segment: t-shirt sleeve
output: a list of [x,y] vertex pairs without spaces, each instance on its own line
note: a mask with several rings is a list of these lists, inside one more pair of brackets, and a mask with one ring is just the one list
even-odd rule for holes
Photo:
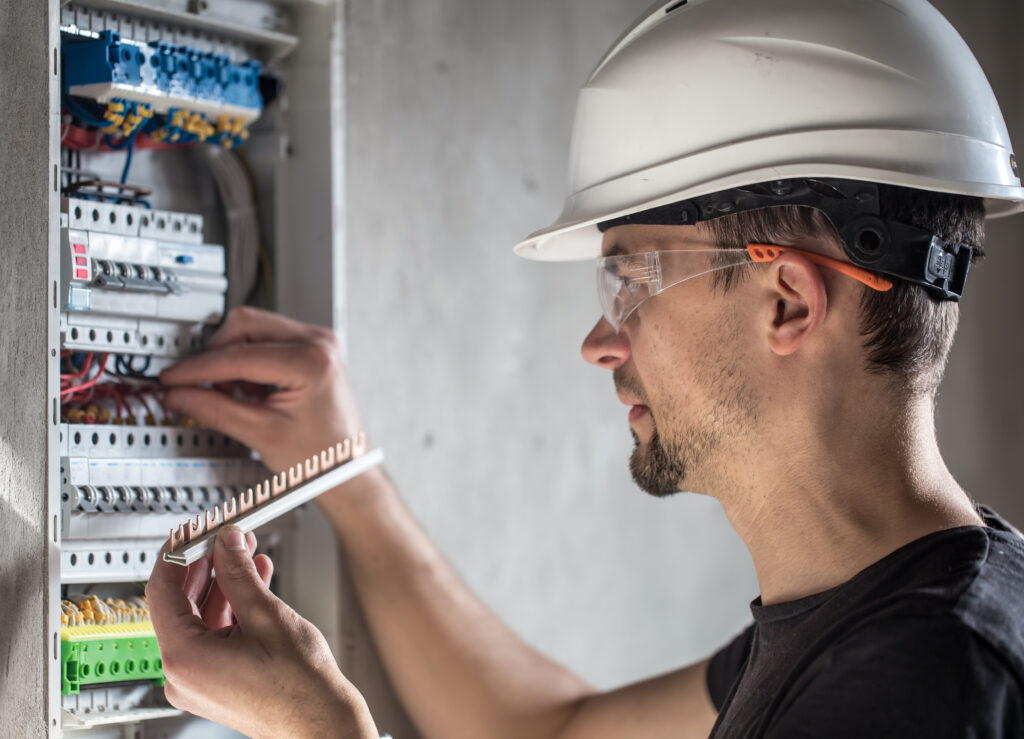
[[787,692],[765,735],[766,739],[855,738],[900,739],[999,739],[1024,736],[1024,704],[1019,680],[1000,655],[961,622],[953,620],[908,618],[863,628],[832,648],[810,665]]
[[754,627],[751,625],[730,642],[713,655],[708,666],[706,678],[708,692],[716,711],[720,712],[731,689],[741,673],[750,651]]

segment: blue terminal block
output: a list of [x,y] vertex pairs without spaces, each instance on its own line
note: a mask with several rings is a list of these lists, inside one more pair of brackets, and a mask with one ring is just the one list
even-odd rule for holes
[[72,87],[102,82],[115,83],[135,87],[142,86],[142,71],[148,63],[149,55],[143,46],[122,42],[118,34],[111,31],[103,31],[95,41],[78,39],[77,43],[68,43],[66,37],[62,49],[64,65],[64,79],[65,90]]
[[229,103],[243,107],[262,106],[262,98],[259,89],[260,63],[255,61],[249,61],[240,65],[232,65],[222,70],[222,77],[227,76],[227,82],[223,84],[223,96]]
[[145,114],[165,117],[167,120],[150,120],[144,124],[147,131],[163,130],[165,139],[174,140],[179,134],[189,140],[220,139],[227,146],[227,138],[235,137],[262,113],[263,101],[259,85],[261,66],[255,59],[236,64],[227,56],[162,41],[143,43],[123,39],[113,30],[97,33],[62,33],[62,43],[64,92],[69,95],[89,99],[100,105],[120,105],[119,112],[128,107],[124,114]]

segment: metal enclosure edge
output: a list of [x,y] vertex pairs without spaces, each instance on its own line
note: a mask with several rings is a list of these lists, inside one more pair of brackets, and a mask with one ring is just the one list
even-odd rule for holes
[[[344,240],[344,121],[340,119],[344,89],[343,41],[344,3],[335,1],[294,5],[295,33],[302,41],[281,65],[288,85],[282,102],[280,148],[274,189],[275,209],[275,263],[278,311],[293,318],[333,328],[344,341],[344,320],[339,306],[343,303],[345,274],[343,266]],[[287,576],[281,578],[281,596],[322,630],[336,657],[341,655],[339,630],[340,610],[338,546],[326,520],[310,506],[302,517],[303,536],[296,538],[295,547],[281,563],[287,568]],[[317,568],[302,565],[316,560]]]

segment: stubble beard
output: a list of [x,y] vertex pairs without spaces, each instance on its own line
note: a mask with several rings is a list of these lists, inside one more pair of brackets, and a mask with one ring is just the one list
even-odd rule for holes
[[636,432],[631,430],[634,441],[634,447],[629,460],[630,471],[634,481],[642,490],[656,497],[666,497],[679,491],[686,476],[686,466],[678,458],[674,458],[662,445],[659,432],[655,429],[650,440],[646,445],[642,445]]
[[629,463],[633,479],[642,490],[656,497],[666,497],[687,489],[688,482],[693,482],[694,471],[701,469],[703,463],[720,444],[720,435],[705,427],[694,429],[682,437],[663,440],[656,425],[650,440],[645,444],[641,443],[637,434],[631,430],[634,440],[634,447]]
[[[636,432],[631,429],[634,445],[629,462],[630,471],[635,482],[642,490],[657,498],[666,497],[685,490],[711,493],[715,483],[715,476],[709,468],[714,462],[715,453],[723,446],[723,429],[750,427],[757,420],[749,390],[736,381],[735,372],[725,372],[727,387],[710,413],[700,420],[675,418],[671,411],[663,412],[662,417],[666,428],[682,428],[681,432],[662,436],[649,405],[653,430],[650,440],[645,443],[641,442]],[[647,405],[647,397],[639,383],[616,371],[614,378],[616,386]],[[702,485],[710,489],[699,490]]]

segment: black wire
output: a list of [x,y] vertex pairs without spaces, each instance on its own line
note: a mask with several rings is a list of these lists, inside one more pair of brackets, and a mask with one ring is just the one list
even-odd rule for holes
[[135,356],[130,357],[127,363],[129,370],[135,373],[141,374],[145,373],[148,369],[150,365],[151,361],[151,357],[147,355],[144,357],[145,361],[144,365],[141,369],[137,370],[133,367]]
[[145,363],[141,369],[135,370],[132,365],[135,355],[117,355],[115,362],[115,375],[126,379],[139,380],[156,383],[160,381],[158,376],[150,376],[143,373],[150,367],[151,360],[149,356],[144,357]]

